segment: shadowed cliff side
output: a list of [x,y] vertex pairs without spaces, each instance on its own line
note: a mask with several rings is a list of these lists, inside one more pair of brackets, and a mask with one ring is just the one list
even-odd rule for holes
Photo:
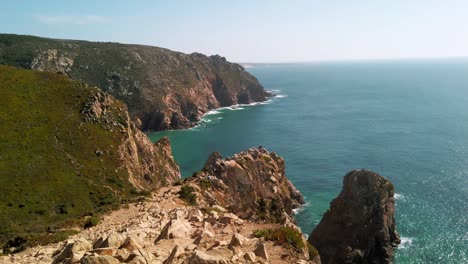
[[244,104],[266,100],[267,94],[254,76],[245,71],[241,65],[229,62],[222,56],[206,56],[200,53],[186,54],[156,47],[105,42],[92,42],[72,40],[62,40],[10,34],[0,34],[0,64],[4,64],[42,71],[60,72],[73,79],[97,86],[127,104],[130,115],[140,129],[147,130],[161,130],[187,128],[192,126],[207,112],[211,109],[238,104]]
[[330,207],[319,224],[311,233],[309,240],[318,250],[323,263],[327,264],[338,263],[390,263],[393,256],[393,248],[401,242],[396,230],[395,217],[394,187],[387,179],[371,171],[365,170],[353,170],[344,176],[343,189],[337,198],[333,200]]

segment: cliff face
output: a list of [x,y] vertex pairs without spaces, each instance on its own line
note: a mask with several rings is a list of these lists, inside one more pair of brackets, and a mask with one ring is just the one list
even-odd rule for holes
[[266,93],[255,77],[246,72],[242,66],[228,62],[218,55],[209,57],[199,53],[185,54],[156,47],[124,44],[50,39],[27,36],[0,34],[0,63],[43,71],[60,72],[72,78],[100,88],[127,104],[131,117],[142,130],[156,130],[175,129],[191,127],[207,110],[240,103],[244,104],[266,100]]
[[62,75],[14,68],[0,65],[0,94],[2,101],[0,108],[0,148],[3,152],[0,156],[0,191],[1,195],[0,212],[0,246],[15,236],[27,239],[26,243],[34,244],[47,231],[60,233],[67,221],[88,215],[120,203],[123,200],[131,200],[137,197],[141,191],[151,191],[172,183],[180,178],[179,168],[173,159],[168,140],[164,139],[154,144],[138,129],[130,119],[125,104],[96,88],[72,81]]
[[228,158],[224,159],[218,153],[214,153],[210,156],[202,170],[198,172],[194,180],[204,186],[208,186],[208,191],[202,191],[201,193],[207,200],[225,207],[242,218],[260,221],[283,223],[287,221],[292,221],[292,210],[299,207],[304,203],[304,199],[300,193],[285,176],[285,166],[284,159],[272,152],[269,152],[261,146],[257,148],[252,148]]
[[393,248],[400,243],[399,235],[396,231],[396,226],[394,216],[395,211],[394,200],[394,187],[387,179],[371,171],[365,170],[354,170],[345,175],[343,183],[343,189],[337,198],[333,200],[330,207],[319,224],[311,233],[309,240],[319,251],[323,263],[390,263],[393,256]]

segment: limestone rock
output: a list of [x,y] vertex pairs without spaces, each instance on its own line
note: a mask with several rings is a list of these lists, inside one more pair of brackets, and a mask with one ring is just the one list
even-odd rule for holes
[[188,261],[187,263],[196,264],[221,264],[228,263],[228,261],[223,259],[222,258],[210,255],[202,251],[196,250],[195,251]]
[[391,262],[393,255],[393,247],[400,243],[400,239],[396,229],[394,214],[395,214],[394,187],[387,179],[371,171],[365,170],[354,170],[345,175],[343,182],[343,189],[337,198],[333,200],[330,207],[319,224],[311,233],[309,240],[319,251],[321,259],[324,263],[373,263],[380,264]]
[[269,256],[266,247],[264,243],[258,243],[254,251],[255,255],[259,257],[261,257],[269,261]]
[[181,238],[188,237],[192,229],[192,227],[190,223],[185,220],[181,219],[174,219],[167,223],[166,225],[159,236],[156,240],[156,242],[162,239],[175,238]]
[[122,244],[124,241],[124,239],[122,235],[117,233],[118,232],[111,232],[103,242],[100,247],[103,248],[109,248],[107,247],[115,248],[119,248]]
[[92,247],[91,243],[89,242],[85,239],[78,239],[73,242],[68,243],[62,251],[55,259],[53,263],[61,263],[68,259],[74,258],[79,260],[79,256],[81,256],[87,251],[91,249]]
[[84,256],[80,261],[81,264],[119,264],[120,262],[116,259],[111,256]]

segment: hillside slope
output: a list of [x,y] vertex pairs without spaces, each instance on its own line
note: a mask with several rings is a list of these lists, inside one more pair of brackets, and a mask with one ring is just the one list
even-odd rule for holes
[[266,100],[267,94],[257,80],[240,65],[228,62],[224,57],[216,56],[209,57],[199,53],[185,54],[161,48],[141,45],[128,45],[116,43],[50,39],[22,35],[0,34],[0,64],[4,64],[43,71],[61,72],[72,78],[100,88],[127,104],[132,118],[144,130],[156,130],[175,129],[191,127],[205,113],[211,109],[242,103],[242,104]]
[[[105,208],[136,197],[143,191],[153,190],[178,180],[180,176],[179,168],[173,159],[168,140],[164,139],[154,144],[136,127],[130,119],[125,105],[97,88],[91,88],[84,84],[72,81],[62,75],[14,68],[0,65],[0,133],[0,246],[15,235],[32,241],[47,232],[51,235],[72,219],[93,214]],[[47,236],[40,239],[47,242]]]

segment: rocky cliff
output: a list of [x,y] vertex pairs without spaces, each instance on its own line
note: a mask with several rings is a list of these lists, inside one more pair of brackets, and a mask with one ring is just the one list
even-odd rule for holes
[[0,193],[0,243],[6,251],[14,250],[29,244],[49,242],[59,238],[70,232],[69,228],[72,222],[78,224],[93,215],[123,202],[135,199],[140,195],[177,181],[180,177],[179,169],[172,156],[168,139],[163,139],[154,144],[140,131],[130,119],[125,104],[100,90],[71,80],[62,75],[14,68],[0,65],[0,96],[2,100],[0,107]]
[[196,182],[207,190],[200,192],[207,200],[227,208],[232,212],[244,219],[250,219],[256,221],[263,221],[281,223],[290,222],[293,209],[300,207],[304,202],[302,195],[285,176],[285,164],[284,159],[260,146],[261,147],[253,148],[230,157],[223,159],[218,152],[213,153],[207,161],[203,169],[195,174],[192,180]]
[[127,104],[131,117],[142,130],[160,130],[192,127],[204,113],[211,109],[238,104],[244,104],[266,100],[267,94],[257,80],[240,65],[228,62],[225,58],[217,55],[209,57],[199,53],[185,54],[161,48],[141,45],[127,45],[116,43],[93,42],[53,39],[7,34],[0,34],[0,63],[42,71],[60,72],[74,79],[100,88]]
[[319,224],[311,233],[309,241],[319,250],[323,263],[390,263],[393,255],[393,248],[400,243],[399,235],[396,231],[394,215],[395,211],[394,198],[394,187],[387,179],[371,171],[365,170],[354,170],[345,175],[343,182],[343,189],[337,198],[333,200],[330,207]]
[[[175,185],[161,188],[155,192],[144,202],[135,203],[105,215],[98,225],[84,230],[65,241],[31,248],[17,254],[0,257],[0,262],[11,263],[151,263],[198,263],[203,264],[220,263],[307,263],[320,264],[320,257],[315,248],[307,242],[296,225],[288,221],[283,224],[277,224],[277,214],[283,218],[291,219],[291,208],[299,206],[302,201],[299,193],[293,189],[284,174],[284,162],[282,158],[261,148],[254,148],[223,160],[216,154],[212,155],[204,169],[192,177],[176,183]],[[264,199],[266,206],[264,212],[259,209],[258,204],[259,199]],[[271,205],[275,198],[277,209]],[[244,190],[247,184],[251,186]],[[247,215],[243,210],[249,211]]]

